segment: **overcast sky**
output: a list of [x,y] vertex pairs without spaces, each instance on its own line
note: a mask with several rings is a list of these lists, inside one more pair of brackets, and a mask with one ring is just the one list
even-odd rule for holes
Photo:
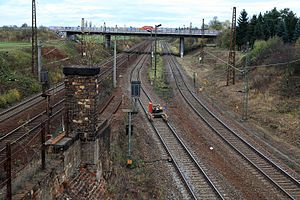
[[[138,0],[47,0],[37,0],[37,20],[38,26],[42,25],[47,26],[79,26],[82,16],[89,21],[92,21],[93,25],[100,26],[105,22],[107,26],[131,26],[138,27],[146,25],[152,25],[161,23],[165,27],[170,27],[189,26],[190,21],[195,26],[199,27],[204,17],[206,25],[216,15],[220,21],[231,20],[233,6],[237,6],[237,16],[245,8],[250,16],[263,12],[268,11],[275,7],[279,10],[289,8],[296,13],[300,18],[300,0],[244,0],[237,1],[229,0]],[[31,0],[0,0],[0,26],[7,25],[20,25],[24,23],[31,24]]]

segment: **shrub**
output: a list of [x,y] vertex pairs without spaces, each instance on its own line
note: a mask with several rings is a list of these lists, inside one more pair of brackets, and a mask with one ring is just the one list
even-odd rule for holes
[[222,31],[220,35],[217,38],[217,45],[222,48],[230,48],[230,42],[231,30],[229,29],[225,29],[227,30]]
[[61,72],[56,70],[57,71],[50,72],[49,75],[51,84],[52,83],[57,83],[61,81],[62,81],[62,73]]
[[252,64],[256,62],[257,62],[263,58],[268,54],[274,52],[278,49],[278,47],[283,45],[283,42],[281,38],[277,37],[274,37],[267,40],[268,41],[260,40],[256,40],[251,51],[249,56],[250,60],[251,65]]
[[5,108],[7,104],[7,103],[6,99],[4,95],[1,95],[0,98],[0,108]]
[[41,91],[42,87],[41,84],[37,83],[39,82],[34,81],[33,83],[32,81],[32,85],[31,83],[29,91],[31,94],[36,93],[40,91]]
[[296,48],[300,48],[300,36],[296,41],[295,46]]
[[21,98],[21,93],[16,89],[12,89],[10,90],[5,94],[0,96],[0,107],[3,108],[7,107],[7,106],[12,104],[20,100]]

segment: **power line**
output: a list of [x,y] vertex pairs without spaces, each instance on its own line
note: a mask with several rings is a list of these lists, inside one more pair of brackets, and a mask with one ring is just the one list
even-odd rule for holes
[[[290,60],[290,61],[274,63],[270,64],[258,65],[252,66],[248,66],[248,68],[256,68],[269,67],[283,65],[294,64],[292,63],[300,62],[300,59],[295,59],[297,60]],[[227,62],[223,60],[215,55],[207,51],[204,51],[208,54],[222,62],[227,65],[231,67],[240,72],[242,72],[245,70],[235,67]],[[238,61],[236,62],[240,62],[245,56],[244,56]]]
[[225,64],[229,67],[230,67],[240,72],[242,72],[244,71],[240,69],[225,61],[218,57],[207,51],[205,51],[206,53],[212,56]]
[[71,58],[67,57],[56,61],[50,62],[44,65],[48,65],[56,63],[61,62],[68,60],[71,60],[69,59]]
[[285,62],[274,63],[270,64],[260,65],[254,66],[250,66],[248,67],[255,68],[270,67],[274,66],[285,65],[292,64],[300,61],[300,59],[296,59],[298,60],[293,60]]

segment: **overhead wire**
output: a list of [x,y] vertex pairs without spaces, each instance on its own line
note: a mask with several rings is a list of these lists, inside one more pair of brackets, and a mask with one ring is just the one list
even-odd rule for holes
[[244,71],[230,64],[226,61],[225,61],[211,53],[207,51],[203,51],[215,58],[227,65],[236,70],[240,72],[242,72]]
[[[248,66],[249,69],[249,67],[254,68],[271,67],[273,66],[286,65],[295,63],[300,61],[300,59],[295,59],[297,60],[292,60],[285,62],[281,62],[269,64],[259,65],[252,66]],[[241,69],[237,68],[225,61],[211,53],[207,51],[205,51],[205,52],[218,60],[231,67],[235,69],[240,72],[244,72],[244,69]],[[247,55],[243,56],[236,62],[239,62]]]

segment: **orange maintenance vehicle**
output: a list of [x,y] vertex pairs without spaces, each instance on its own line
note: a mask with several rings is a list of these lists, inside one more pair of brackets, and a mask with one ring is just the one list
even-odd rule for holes
[[151,120],[151,121],[155,118],[163,118],[163,120],[167,121],[168,116],[166,114],[163,109],[163,107],[159,104],[152,104],[152,102],[149,102],[148,109],[148,114],[147,112],[149,120]]

